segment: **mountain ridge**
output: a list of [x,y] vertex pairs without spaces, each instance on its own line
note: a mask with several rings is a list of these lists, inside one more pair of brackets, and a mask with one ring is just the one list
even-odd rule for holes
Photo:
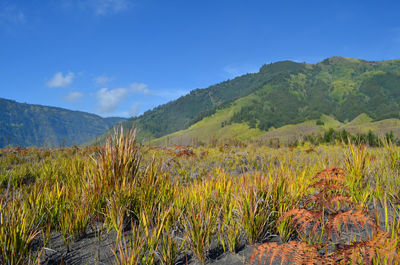
[[[148,111],[142,115],[121,123],[126,127],[136,127],[138,131],[138,137],[145,141],[159,138],[189,128],[203,119],[214,115],[219,109],[232,108],[236,109],[231,116],[221,122],[221,127],[233,124],[246,124],[250,128],[255,128],[266,132],[272,128],[277,128],[290,124],[298,124],[308,120],[318,120],[323,115],[331,115],[340,122],[346,123],[363,113],[367,115],[374,121],[400,117],[400,67],[400,60],[369,61],[346,57],[334,56],[314,64],[293,62],[288,60],[263,65],[257,73],[246,74],[202,89],[196,89],[184,96]],[[241,100],[248,97],[250,100]]]
[[127,119],[116,117],[103,118],[97,115],[81,111],[71,110],[58,107],[54,107],[36,104],[20,103],[14,100],[0,98],[0,147],[10,146],[22,146],[26,147],[33,146],[46,146],[46,147],[79,145],[84,143],[95,137],[100,135],[118,123]]
[[[183,138],[194,137],[230,137],[243,139],[261,137],[277,129],[291,124],[306,128],[302,124],[311,121],[318,124],[323,123],[324,117],[330,116],[332,124],[343,124],[354,131],[359,127],[367,128],[369,123],[385,120],[400,118],[400,60],[370,61],[346,57],[333,56],[314,64],[295,62],[287,60],[263,65],[258,72],[245,74],[208,87],[195,89],[186,95],[150,110],[139,116],[126,120],[122,118],[102,118],[96,115],[78,111],[72,111],[61,108],[21,103],[0,98],[0,148],[9,144],[25,146],[53,146],[94,143],[100,143],[113,131],[112,127],[121,122],[122,126],[127,129],[133,127],[137,128],[137,138],[143,142],[173,138],[178,135]],[[366,117],[353,120],[364,113]],[[383,123],[372,125],[376,129]],[[6,106],[14,106],[14,108],[7,109]],[[35,119],[42,121],[41,125]]]
[[[269,82],[273,82],[273,78],[278,75],[285,74],[289,72],[296,72],[302,69],[304,64],[300,64],[290,61],[283,61],[272,64],[264,64],[258,73],[248,73],[219,83],[205,88],[198,88],[193,90],[189,93],[177,99],[156,107],[147,111],[138,117],[131,118],[123,123],[124,127],[137,127],[139,138],[146,139],[151,139],[160,137],[178,130],[187,128],[191,125],[210,115],[214,114],[216,110],[230,104],[230,103],[255,91],[262,85]],[[196,102],[196,104],[191,103]]]

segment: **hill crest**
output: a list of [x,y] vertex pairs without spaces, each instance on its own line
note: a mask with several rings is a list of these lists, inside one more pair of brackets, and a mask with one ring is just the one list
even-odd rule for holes
[[264,132],[290,124],[298,124],[311,120],[319,120],[324,115],[331,116],[340,123],[348,123],[364,112],[374,121],[400,117],[400,60],[374,61],[334,56],[315,64],[300,63],[291,61],[284,61],[263,65],[257,73],[246,74],[203,89],[196,89],[184,96],[146,112],[142,115],[123,123],[125,127],[135,126],[139,129],[138,138],[144,140],[150,140],[188,129],[205,118],[210,117],[220,110],[227,109],[226,113],[231,113],[220,124],[220,128],[237,124],[236,128],[246,128],[240,124],[246,125],[250,129],[255,129]]
[[21,103],[11,100],[0,98],[0,147],[10,146],[22,146],[26,147],[35,146],[44,146],[48,147],[79,145],[84,143],[104,133],[110,128],[126,119],[117,117],[103,118],[97,115],[79,111],[75,111],[62,108],[33,104]]

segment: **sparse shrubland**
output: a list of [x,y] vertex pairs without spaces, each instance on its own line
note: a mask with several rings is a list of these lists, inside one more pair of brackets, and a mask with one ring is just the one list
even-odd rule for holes
[[[48,264],[51,257],[44,253],[59,251],[59,263],[74,255],[74,244],[91,234],[100,242],[109,234],[115,235],[109,249],[113,254],[113,264],[173,264],[179,261],[184,265],[194,260],[203,263],[209,262],[215,252],[236,253],[245,246],[254,246],[253,257],[243,262],[269,264],[275,260],[288,264],[303,257],[303,264],[398,264],[400,221],[400,183],[399,179],[400,161],[400,147],[386,140],[382,147],[368,147],[342,143],[329,146],[301,146],[275,149],[259,144],[219,144],[217,140],[211,146],[163,146],[151,147],[137,144],[134,131],[127,132],[119,131],[102,146],[49,149],[17,148],[0,150],[0,264]],[[62,251],[54,245],[54,236],[59,234],[63,241]],[[101,258],[97,250],[92,255],[97,262]]]

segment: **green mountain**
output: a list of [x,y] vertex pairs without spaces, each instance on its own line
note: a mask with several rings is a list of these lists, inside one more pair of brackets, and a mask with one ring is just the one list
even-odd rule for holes
[[300,63],[289,61],[278,62],[262,66],[257,73],[248,74],[202,89],[197,89],[178,99],[146,112],[142,115],[124,122],[125,127],[135,126],[138,130],[138,137],[146,140],[157,139],[155,143],[165,142],[177,138],[183,139],[211,137],[227,137],[254,138],[290,124],[301,124],[310,121],[314,124],[318,121],[318,126],[311,131],[315,132],[326,127],[329,122],[333,122],[333,127],[338,128],[339,124],[345,125],[363,113],[370,118],[369,122],[375,122],[387,119],[400,119],[400,60],[380,61],[367,61],[358,59],[341,57],[332,57],[315,64]]
[[45,146],[49,147],[62,145],[69,146],[76,144],[78,145],[86,142],[93,138],[102,134],[113,126],[125,120],[124,118],[105,118],[92,114],[53,107],[20,103],[10,100],[0,98],[0,148],[8,145],[15,146]]
[[213,114],[219,109],[227,107],[236,100],[253,93],[269,83],[273,83],[277,76],[289,74],[296,74],[303,71],[304,65],[289,61],[284,61],[261,67],[260,72],[248,74],[211,86],[205,89],[195,89],[188,94],[166,104],[157,107],[144,113],[143,115],[129,120],[123,123],[124,126],[129,128],[133,126],[138,129],[138,137],[144,139],[153,139],[184,129]]
[[380,62],[370,62],[354,59],[337,57],[333,57],[314,65],[306,65],[301,73],[282,75],[273,83],[269,83],[255,92],[256,97],[251,103],[244,106],[226,122],[246,122],[251,127],[255,127],[266,131],[272,127],[278,128],[287,124],[293,124],[320,118],[322,114],[331,115],[341,122],[348,122],[364,112],[375,121],[391,118],[400,118],[400,60]]

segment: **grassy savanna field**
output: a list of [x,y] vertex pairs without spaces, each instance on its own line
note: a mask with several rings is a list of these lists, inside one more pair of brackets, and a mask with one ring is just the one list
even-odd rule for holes
[[[378,148],[339,143],[327,146],[301,146],[275,149],[262,145],[243,144],[236,140],[228,144],[214,141],[212,145],[186,146],[142,146],[136,143],[133,130],[123,137],[117,133],[102,146],[62,148],[57,149],[19,148],[2,149],[0,159],[0,264],[79,264],[73,255],[80,255],[77,248],[79,242],[95,241],[97,245],[86,253],[88,257],[83,264],[103,264],[102,252],[110,251],[112,257],[107,262],[115,264],[177,264],[212,263],[216,256],[236,255],[245,249],[250,249],[251,256],[242,258],[244,264],[281,264],[399,264],[400,202],[400,148],[389,142]],[[111,243],[102,249],[100,244],[106,237]],[[57,238],[62,238],[62,243],[58,244]]]

